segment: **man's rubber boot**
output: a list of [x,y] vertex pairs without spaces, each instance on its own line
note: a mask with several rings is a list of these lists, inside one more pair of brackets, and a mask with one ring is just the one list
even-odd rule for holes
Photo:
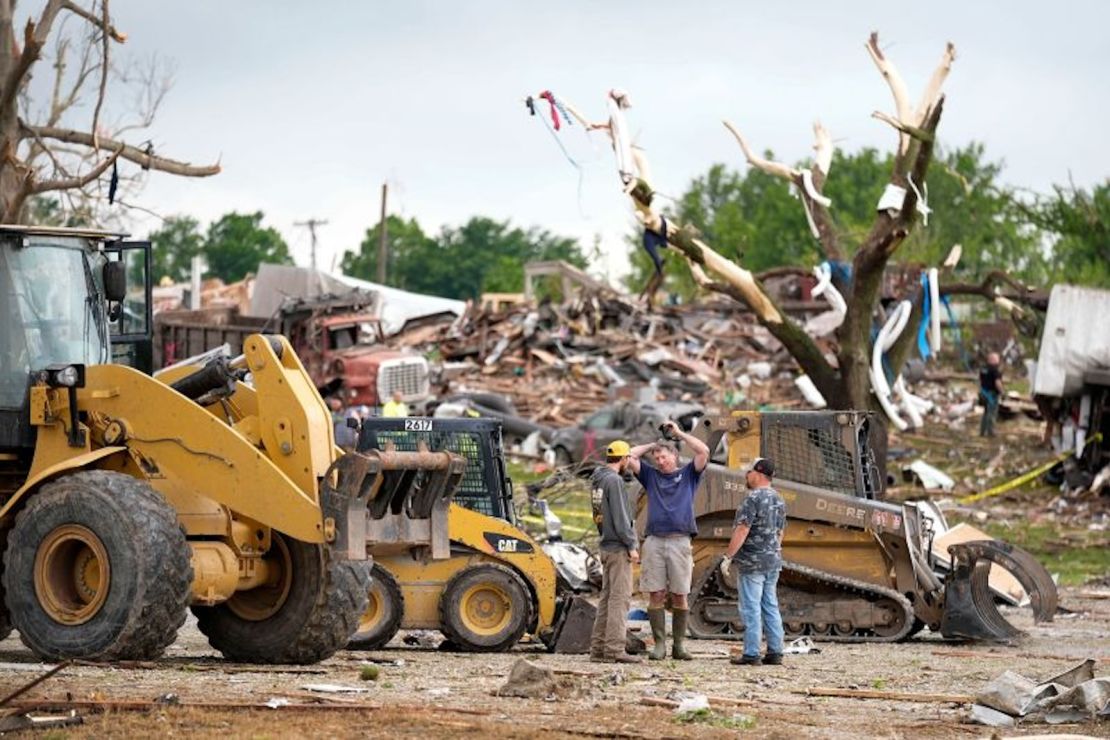
[[687,632],[687,626],[689,609],[672,609],[672,637],[673,641],[672,650],[672,657],[677,660],[691,660],[693,656],[687,652],[684,646]]
[[663,660],[666,656],[666,618],[664,608],[652,609],[647,610],[654,643],[651,653],[649,655],[649,660]]

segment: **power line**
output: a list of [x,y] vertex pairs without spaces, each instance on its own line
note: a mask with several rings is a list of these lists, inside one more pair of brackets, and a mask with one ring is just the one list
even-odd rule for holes
[[317,242],[316,227],[328,224],[328,220],[322,220],[314,218],[309,218],[308,220],[300,222],[294,222],[294,226],[299,227],[305,227],[309,230],[311,245],[311,266],[314,271],[317,267]]

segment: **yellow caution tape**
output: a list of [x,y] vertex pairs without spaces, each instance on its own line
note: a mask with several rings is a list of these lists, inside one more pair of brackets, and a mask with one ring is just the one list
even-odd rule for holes
[[[1071,456],[1073,452],[1069,451],[1061,454],[1041,465],[1013,479],[984,491],[973,494],[957,499],[959,504],[967,504],[1004,493],[1019,487],[1035,479],[1060,462]],[[1086,443],[1084,447],[1101,440],[1101,433],[1095,433]]]

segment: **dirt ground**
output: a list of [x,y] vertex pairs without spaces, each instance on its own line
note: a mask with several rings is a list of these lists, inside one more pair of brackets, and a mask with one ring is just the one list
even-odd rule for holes
[[[827,687],[941,694],[972,694],[1007,668],[1034,678],[1046,678],[1089,656],[1099,659],[1099,676],[1110,672],[1110,600],[1086,598],[1091,588],[1063,588],[1061,603],[1070,612],[1048,625],[1033,626],[1027,612],[1007,615],[1029,634],[1014,646],[951,644],[926,634],[908,643],[892,645],[822,644],[820,654],[788,656],[784,666],[740,667],[727,663],[731,642],[693,641],[694,662],[671,661],[622,667],[590,663],[585,656],[550,655],[526,644],[509,654],[457,654],[401,645],[400,636],[385,650],[370,652],[345,651],[318,666],[281,668],[236,665],[222,661],[190,622],[161,662],[134,667],[70,666],[22,696],[20,700],[80,701],[148,701],[173,693],[181,704],[144,711],[95,711],[76,703],[84,724],[47,731],[51,737],[195,736],[206,737],[423,737],[433,735],[524,737],[715,737],[746,734],[764,737],[990,737],[992,729],[967,723],[967,707],[958,704],[805,696],[805,689]],[[562,696],[543,699],[500,698],[492,695],[522,656],[557,672]],[[15,635],[0,644],[0,694],[6,695],[43,671]],[[735,706],[718,705],[709,713],[684,722],[670,709],[641,704],[644,697],[664,697],[683,691],[736,700]],[[1110,722],[1055,726],[1027,725],[1000,732],[1002,736],[1055,732],[1110,737]],[[324,708],[235,709],[191,706],[201,702],[263,704],[273,699],[333,704]],[[318,693],[304,688],[307,684],[335,684],[362,690],[347,694]],[[360,680],[361,667],[370,660],[380,668],[377,681]]]

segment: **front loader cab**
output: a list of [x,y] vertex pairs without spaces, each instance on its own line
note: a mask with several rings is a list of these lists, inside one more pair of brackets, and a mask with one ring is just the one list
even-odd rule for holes
[[454,503],[476,512],[515,524],[516,520],[511,482],[508,477],[503,455],[501,421],[491,419],[449,419],[418,417],[398,418],[373,417],[363,420],[356,449],[361,452],[373,449],[384,449],[391,443],[397,451],[416,452],[422,444],[432,451],[447,451],[463,456],[467,462],[464,476],[453,498]]
[[[113,361],[113,325],[129,327],[124,341],[131,345],[146,340],[146,355],[149,359],[150,313],[148,269],[149,245],[125,245],[118,234],[88,230],[0,225],[0,380],[0,453],[20,455],[34,447],[35,435],[28,415],[29,387],[47,369],[78,368]],[[129,316],[140,310],[143,322],[138,326]],[[76,379],[80,371],[76,369],[60,377]],[[141,255],[141,260],[124,261],[131,253]],[[128,266],[122,270],[109,264],[121,261]],[[129,289],[129,282],[143,286],[136,290]],[[133,354],[142,357],[141,348]]]

